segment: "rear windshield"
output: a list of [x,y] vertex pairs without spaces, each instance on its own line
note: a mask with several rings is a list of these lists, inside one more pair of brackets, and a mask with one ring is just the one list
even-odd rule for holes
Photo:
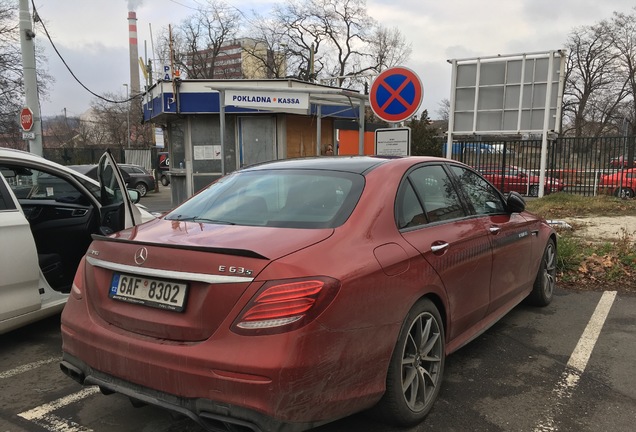
[[292,228],[331,228],[341,225],[349,217],[361,194],[364,184],[364,178],[358,174],[319,170],[259,170],[234,173],[219,180],[165,216],[169,220],[187,220],[205,223],[258,226],[270,226]]

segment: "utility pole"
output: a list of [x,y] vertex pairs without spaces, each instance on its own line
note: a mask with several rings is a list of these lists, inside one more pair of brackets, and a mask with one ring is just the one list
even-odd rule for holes
[[41,117],[37,85],[34,36],[32,23],[28,0],[19,0],[20,37],[21,45],[26,106],[33,112],[33,130],[35,134],[35,139],[29,139],[29,152],[42,156],[43,152],[42,147],[42,132]]

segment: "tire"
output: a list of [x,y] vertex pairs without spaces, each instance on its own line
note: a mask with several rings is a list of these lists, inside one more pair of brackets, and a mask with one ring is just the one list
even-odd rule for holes
[[391,358],[387,374],[386,389],[385,393],[375,409],[375,414],[383,421],[394,425],[406,427],[418,424],[425,418],[431,409],[440,391],[445,361],[445,343],[444,330],[439,312],[433,303],[427,299],[422,299],[415,304],[407,316],[402,326],[397,343]]
[[165,186],[167,186],[171,183],[166,175],[162,175],[160,180],[162,185]]
[[148,191],[148,188],[146,184],[142,182],[135,184],[135,188],[139,193],[141,197],[145,197]]
[[538,197],[539,191],[539,186],[537,185],[534,185],[530,186],[528,194],[532,197]]
[[553,239],[549,239],[543,254],[539,268],[532,291],[528,297],[528,302],[533,305],[541,307],[548,306],[551,302],[553,297],[556,284],[556,263],[557,254],[555,243]]
[[630,199],[628,198],[633,198],[635,194],[633,190],[629,188],[624,188],[620,189],[616,189],[614,193],[614,196],[621,198],[625,198]]

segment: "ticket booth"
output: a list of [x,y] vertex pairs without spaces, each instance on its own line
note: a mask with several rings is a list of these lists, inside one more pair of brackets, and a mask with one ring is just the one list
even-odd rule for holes
[[163,129],[170,155],[170,182],[172,190],[172,205],[176,206],[213,181],[228,173],[246,166],[272,160],[323,155],[328,146],[336,143],[335,121],[342,119],[356,120],[364,131],[364,107],[369,104],[367,95],[345,89],[286,79],[274,80],[191,80],[161,81],[152,86],[143,96],[144,122],[150,122]]

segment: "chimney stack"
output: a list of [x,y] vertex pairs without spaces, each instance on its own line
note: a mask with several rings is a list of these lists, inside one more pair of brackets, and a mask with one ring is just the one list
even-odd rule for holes
[[140,88],[139,67],[139,60],[137,34],[137,22],[136,13],[133,11],[129,11],[128,16],[130,63],[130,80],[131,96],[137,95],[141,92]]

